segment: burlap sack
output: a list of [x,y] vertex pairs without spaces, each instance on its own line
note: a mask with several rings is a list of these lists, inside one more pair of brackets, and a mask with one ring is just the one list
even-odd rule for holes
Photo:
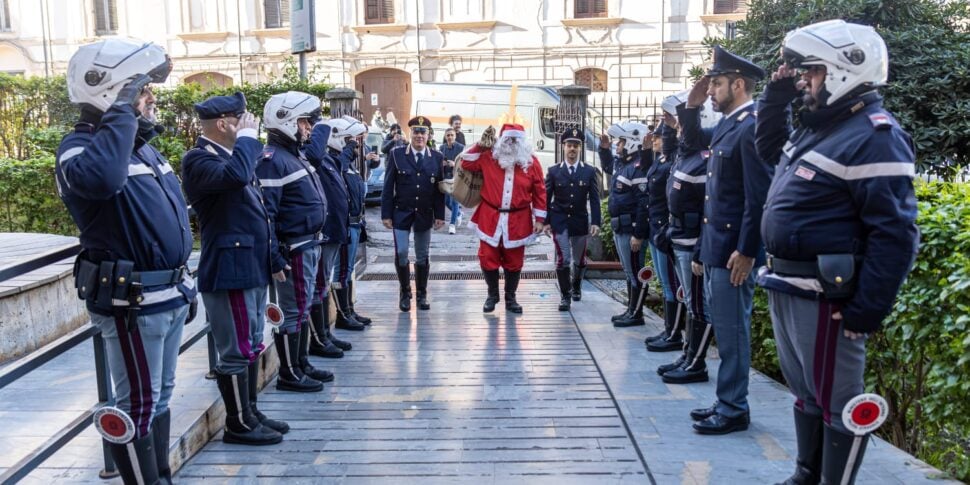
[[451,196],[463,206],[469,208],[475,208],[481,201],[481,191],[483,183],[483,176],[481,172],[473,172],[462,169],[463,160],[459,160],[455,166]]

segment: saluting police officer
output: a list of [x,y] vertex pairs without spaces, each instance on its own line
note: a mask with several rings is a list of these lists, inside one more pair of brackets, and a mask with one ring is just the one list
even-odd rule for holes
[[644,325],[642,309],[646,293],[638,278],[638,272],[643,267],[645,258],[643,243],[649,237],[649,201],[647,171],[649,166],[641,161],[641,148],[645,142],[652,143],[652,135],[645,124],[634,122],[624,122],[610,126],[608,135],[618,138],[617,154],[614,159],[607,143],[600,145],[599,156],[604,167],[613,166],[608,206],[616,251],[620,259],[627,280],[628,302],[626,311],[612,317],[613,325],[617,327]]
[[80,232],[81,253],[76,260],[74,275],[79,297],[85,301],[92,323],[100,328],[114,385],[116,407],[129,416],[134,425],[132,442],[106,444],[125,484],[172,482],[168,459],[170,426],[169,401],[173,393],[177,360],[183,325],[194,316],[196,288],[185,266],[192,249],[192,236],[186,206],[178,179],[171,166],[148,141],[157,134],[155,100],[148,84],[164,82],[171,70],[171,61],[161,47],[131,39],[114,38],[83,46],[70,58],[67,79],[70,101],[80,106],[81,118],[57,149],[55,169],[57,190]]
[[399,310],[409,312],[411,295],[408,255],[410,233],[414,233],[417,303],[420,310],[431,309],[427,297],[427,283],[430,271],[429,252],[432,226],[436,230],[444,225],[444,195],[437,189],[437,182],[442,181],[444,159],[440,152],[428,148],[427,143],[431,121],[422,116],[417,116],[408,121],[411,132],[411,140],[409,146],[392,149],[387,157],[381,207],[383,226],[393,230],[395,250],[395,265],[400,286]]
[[708,167],[710,132],[701,129],[700,109],[687,109],[685,104],[681,103],[675,107],[678,114],[676,121],[682,132],[679,142],[678,155],[671,170],[666,189],[669,212],[669,221],[666,231],[666,239],[673,252],[676,271],[684,292],[683,296],[688,308],[689,318],[685,333],[687,344],[682,354],[672,363],[659,366],[657,372],[664,382],[682,384],[707,381],[706,354],[713,336],[705,300],[703,271],[692,272],[692,264],[700,265],[700,247],[699,240],[704,213],[705,189],[708,176]]
[[600,197],[596,169],[579,160],[583,144],[581,130],[573,128],[562,134],[563,160],[560,164],[549,167],[545,182],[548,216],[544,230],[547,235],[552,235],[556,251],[556,272],[561,295],[559,311],[569,311],[572,300],[579,301],[581,297],[581,286],[586,269],[586,248],[590,237],[597,237],[601,223]]
[[270,273],[269,219],[254,172],[264,146],[258,140],[259,119],[246,111],[246,100],[241,92],[231,96],[215,96],[195,105],[203,132],[194,148],[185,153],[182,162],[184,190],[198,217],[202,246],[198,275],[200,289],[218,352],[215,369],[217,384],[226,406],[226,427],[223,440],[228,443],[259,445],[279,443],[289,427],[286,423],[267,418],[256,407],[258,388],[258,358],[263,349],[264,316]]
[[[915,170],[911,138],[884,107],[876,88],[887,84],[888,54],[884,41],[871,27],[832,20],[789,31],[781,47],[785,63],[775,71],[760,101],[757,128],[757,150],[769,163],[777,163],[761,227],[769,257],[768,267],[757,280],[768,292],[781,369],[796,400],[794,410],[798,462],[795,473],[784,483],[854,483],[869,436],[854,437],[841,418],[846,402],[864,391],[865,342],[869,334],[878,330],[891,310],[900,287],[913,264],[918,246],[917,205],[912,182]],[[804,108],[799,114],[801,127],[790,134],[790,103],[802,94]]]
[[265,105],[263,121],[268,133],[268,142],[256,170],[273,230],[271,234],[271,263],[279,304],[284,314],[284,321],[273,335],[280,360],[280,369],[276,389],[300,392],[317,392],[323,389],[323,382],[333,381],[333,373],[312,367],[308,360],[309,334],[307,323],[320,261],[324,222],[328,203],[314,167],[309,164],[300,149],[311,133],[312,121],[320,120],[320,98],[301,92],[291,91],[272,96]]
[[747,429],[750,423],[749,406],[747,400],[750,363],[750,322],[754,284],[752,268],[763,265],[764,253],[759,230],[763,207],[773,169],[759,157],[754,146],[755,107],[752,98],[756,82],[764,77],[764,69],[715,45],[713,66],[704,77],[695,84],[688,96],[687,110],[698,110],[709,95],[714,110],[725,115],[712,132],[701,241],[701,260],[703,267],[692,265],[693,272],[704,272],[705,296],[721,359],[717,383],[717,402],[710,407],[692,410],[691,417],[695,420],[694,429],[701,434],[723,434]]

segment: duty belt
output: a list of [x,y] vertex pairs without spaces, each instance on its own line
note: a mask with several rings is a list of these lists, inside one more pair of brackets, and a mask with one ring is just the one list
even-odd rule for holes
[[321,231],[316,233],[307,235],[290,238],[286,238],[282,240],[283,244],[289,247],[291,247],[303,244],[307,242],[314,241],[323,240],[324,237]]
[[[690,229],[694,229],[698,226],[691,227],[687,227],[683,219],[685,219],[670,212],[669,217],[669,222],[671,227],[680,229],[685,228]],[[699,218],[699,213],[695,212],[688,212],[683,215],[697,215]]]
[[807,261],[787,260],[768,255],[767,258],[767,266],[772,272],[791,276],[812,277],[817,277],[818,273],[817,261]]
[[[130,277],[130,281],[140,283],[142,287],[148,287],[175,284],[181,282],[183,278],[189,271],[187,266],[183,265],[177,268],[169,270],[139,271],[132,271]],[[94,267],[96,272],[98,267],[103,261],[97,263],[84,259],[79,259],[78,264],[84,266],[89,265]]]

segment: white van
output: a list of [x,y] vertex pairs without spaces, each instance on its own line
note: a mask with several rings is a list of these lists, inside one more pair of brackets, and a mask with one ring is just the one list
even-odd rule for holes
[[[462,128],[467,143],[472,143],[480,138],[483,131],[490,125],[499,130],[503,121],[507,121],[513,85],[491,84],[426,83],[415,83],[413,86],[411,116],[421,115],[431,120],[434,131],[434,137],[437,142],[442,141],[450,116],[457,114],[462,117]],[[555,162],[555,149],[556,137],[553,118],[561,99],[555,87],[518,84],[515,95],[515,111],[518,123],[523,125],[536,150],[536,155],[543,167],[547,167]],[[595,152],[598,141],[589,130],[591,116],[587,113],[586,161],[598,167],[599,163]]]

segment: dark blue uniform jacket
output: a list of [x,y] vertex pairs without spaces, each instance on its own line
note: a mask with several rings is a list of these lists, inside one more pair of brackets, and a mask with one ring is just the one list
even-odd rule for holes
[[[263,194],[265,207],[272,222],[273,231],[270,239],[271,264],[273,273],[281,271],[287,263],[289,251],[300,251],[320,244],[325,216],[327,209],[327,202],[314,167],[304,159],[297,143],[274,133],[270,133],[267,146],[263,149],[262,160],[257,164],[256,171]],[[294,243],[309,236],[315,236],[313,240],[302,244],[296,248],[288,249]]]
[[387,158],[381,208],[383,219],[393,219],[393,229],[424,231],[432,228],[435,219],[444,220],[444,195],[437,189],[437,184],[443,177],[443,157],[440,152],[426,147],[424,159],[419,163],[411,146],[393,148]]
[[706,265],[725,268],[732,253],[736,251],[745,256],[755,258],[755,267],[764,265],[764,253],[759,229],[766,195],[771,181],[772,166],[762,161],[755,148],[754,138],[755,120],[755,107],[753,103],[720,120],[711,137],[711,156],[708,162],[708,174],[701,240],[701,261]]
[[[97,126],[81,122],[61,142],[56,155],[56,180],[58,191],[80,232],[80,244],[93,262],[126,260],[134,263],[134,271],[174,270],[185,265],[192,250],[192,237],[187,208],[178,179],[171,166],[155,148],[143,141],[136,143],[138,124],[134,108],[127,106],[112,106],[101,118]],[[141,306],[141,314],[157,313],[187,304],[196,294],[194,282],[187,278],[182,283],[143,288],[146,294]],[[97,305],[92,298],[86,301],[89,311],[104,315],[112,315],[112,305]]]
[[362,222],[364,206],[364,200],[366,192],[366,184],[356,166],[355,144],[347,144],[341,153],[331,148],[328,150],[330,157],[338,162],[348,191],[349,213],[351,227]]
[[[349,216],[349,195],[339,162],[330,156],[327,142],[330,136],[330,127],[323,123],[317,123],[312,130],[310,138],[304,148],[304,153],[307,159],[314,167],[327,201],[326,214],[323,231],[325,244],[345,244],[348,240]],[[349,143],[345,150],[353,150]],[[353,158],[352,152],[349,156]]]
[[[617,157],[614,171],[611,181],[608,208],[614,232],[618,234],[631,234],[640,239],[646,239],[649,235],[649,204],[648,179],[646,175],[648,168],[646,164],[641,163],[642,152],[638,151],[621,159]],[[609,149],[600,149],[601,161],[604,156],[609,154]]]
[[198,138],[197,146],[185,153],[182,160],[183,188],[198,217],[202,246],[198,275],[201,292],[262,287],[269,283],[270,271],[270,233],[269,216],[262,202],[262,195],[254,172],[264,147],[256,138],[245,136],[237,139],[231,154],[218,144],[203,137]]
[[[859,332],[876,331],[892,308],[897,293],[915,258],[919,236],[915,222],[917,207],[912,180],[915,174],[914,159],[910,137],[883,107],[881,99],[875,92],[841,103],[842,109],[835,109],[832,117],[811,124],[803,117],[803,127],[790,134],[788,94],[779,86],[769,85],[762,97],[758,123],[758,149],[765,159],[777,165],[761,227],[768,253],[778,258],[800,261],[815,261],[818,255],[852,253],[860,260],[856,269],[857,291],[841,307],[845,328]],[[778,278],[769,271],[759,278],[759,284],[771,289],[811,297],[819,297],[817,293],[788,283],[785,278]]]
[[590,225],[601,226],[601,212],[598,179],[595,168],[581,161],[576,164],[575,174],[570,175],[566,162],[550,166],[545,180],[548,214],[547,220],[555,234],[559,234],[566,229],[570,237],[588,235]]
[[674,249],[693,252],[692,260],[700,264],[700,246],[698,242],[700,237],[704,207],[706,182],[708,178],[709,138],[710,132],[701,131],[698,110],[686,110],[682,104],[678,109],[678,120],[683,128],[690,124],[690,129],[685,128],[680,141],[678,153],[671,170],[666,189],[669,212],[669,222],[668,235]]
[[656,155],[654,160],[647,172],[648,183],[649,203],[648,209],[651,240],[658,246],[657,239],[662,236],[666,236],[666,227],[668,223],[669,215],[666,188],[671,169],[676,152],[676,130],[663,124],[662,129],[663,147],[661,155]]

